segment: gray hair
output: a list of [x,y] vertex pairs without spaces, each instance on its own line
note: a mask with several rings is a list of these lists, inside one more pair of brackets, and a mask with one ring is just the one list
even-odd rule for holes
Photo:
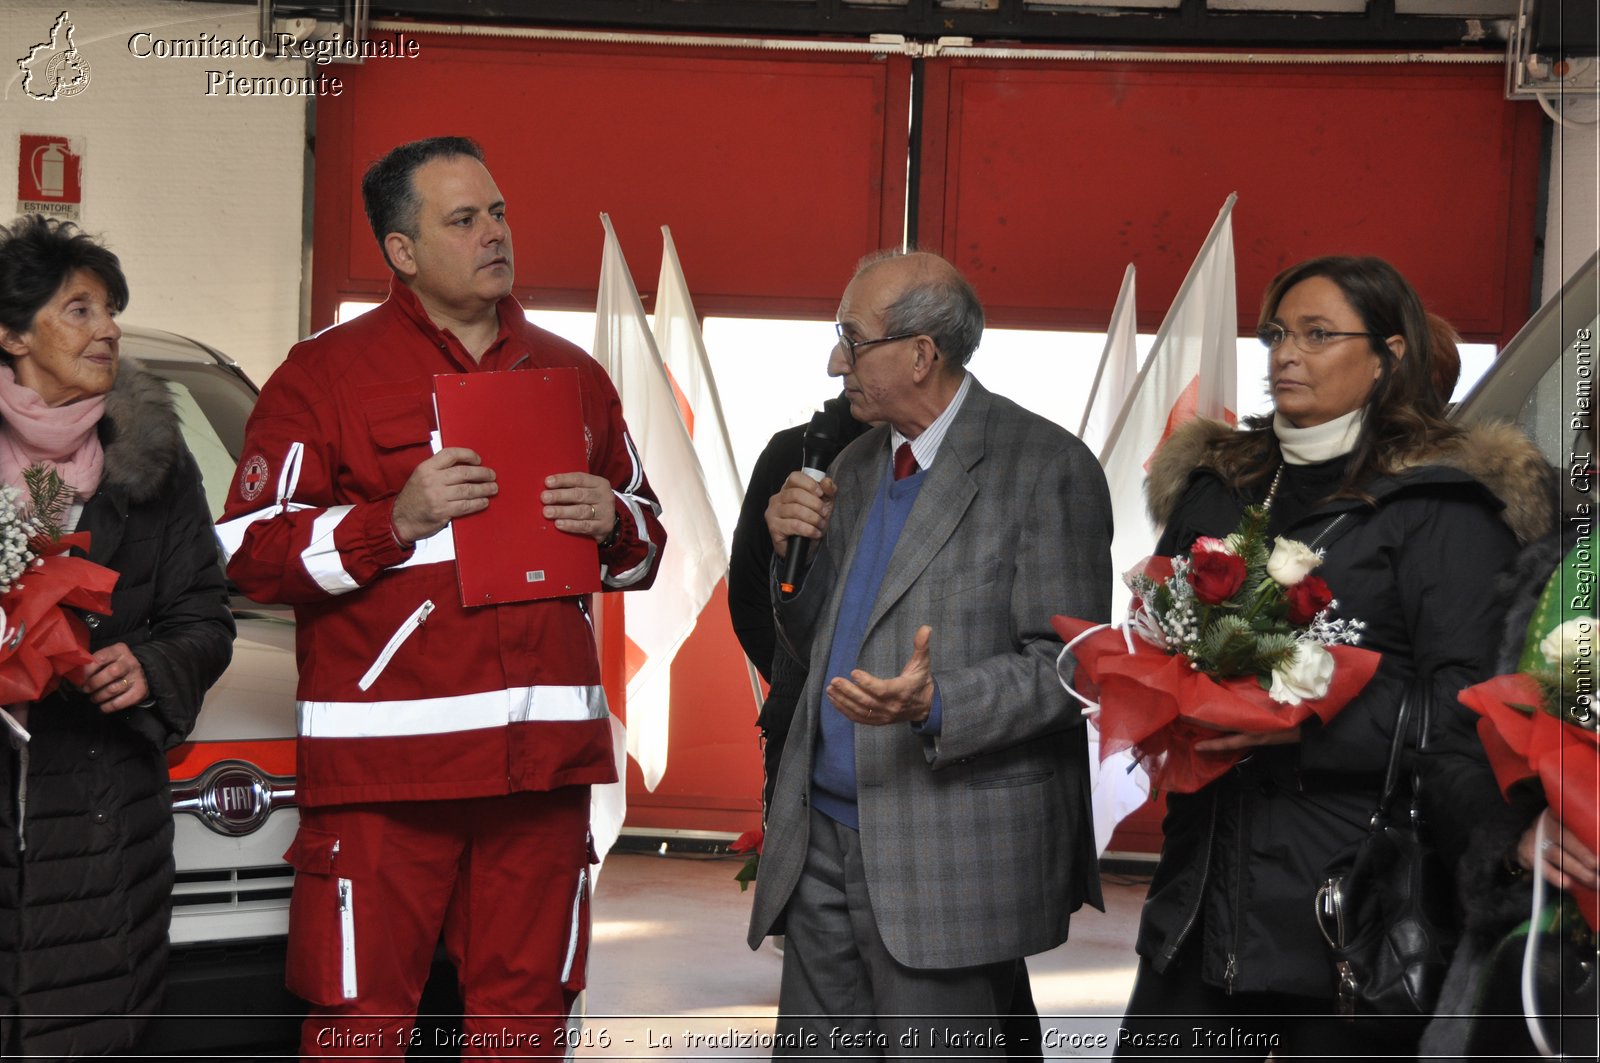
[[942,356],[954,367],[964,367],[978,347],[984,328],[984,312],[973,287],[948,260],[930,252],[883,250],[867,256],[857,265],[856,277],[888,261],[904,258],[923,259],[926,263],[919,276],[885,312],[884,325],[888,334],[915,333],[931,337]]

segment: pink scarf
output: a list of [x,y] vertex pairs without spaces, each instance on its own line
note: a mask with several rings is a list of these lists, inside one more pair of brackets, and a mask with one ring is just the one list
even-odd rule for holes
[[96,428],[105,410],[105,395],[98,396],[51,408],[36,391],[16,382],[13,368],[0,363],[0,481],[16,488],[27,497],[22,471],[33,465],[54,466],[82,501],[91,497],[99,486],[103,469],[103,452]]

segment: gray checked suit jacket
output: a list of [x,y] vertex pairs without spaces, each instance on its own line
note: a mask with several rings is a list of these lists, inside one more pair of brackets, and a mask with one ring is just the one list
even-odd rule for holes
[[[901,534],[868,621],[858,666],[882,678],[900,674],[920,624],[932,625],[931,662],[942,705],[942,734],[924,737],[903,725],[855,728],[860,835],[872,908],[890,955],[911,968],[940,969],[1001,961],[1047,950],[1066,939],[1070,913],[1086,902],[1102,908],[1090,809],[1085,721],[1055,674],[1060,644],[1049,623],[1056,612],[1100,620],[1109,617],[1111,513],[1106,481],[1089,449],[1066,431],[974,382],[927,475]],[[831,471],[839,489],[830,526],[798,596],[778,607],[780,629],[811,668],[775,785],[749,932],[751,948],[781,927],[808,848],[810,779],[825,672],[844,583],[868,507],[889,467],[887,426],[868,431],[841,454]]]

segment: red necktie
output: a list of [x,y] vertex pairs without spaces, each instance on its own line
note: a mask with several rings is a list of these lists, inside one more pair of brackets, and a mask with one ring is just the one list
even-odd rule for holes
[[918,464],[912,452],[910,442],[900,444],[894,455],[894,475],[896,480],[902,480],[918,471]]

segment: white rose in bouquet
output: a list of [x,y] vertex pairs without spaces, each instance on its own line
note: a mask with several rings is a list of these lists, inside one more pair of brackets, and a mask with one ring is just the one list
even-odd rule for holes
[[1323,697],[1328,691],[1335,668],[1334,658],[1322,644],[1311,642],[1299,642],[1294,656],[1272,672],[1269,695],[1273,700],[1287,704],[1298,704],[1305,700],[1313,700]]
[[1540,642],[1539,651],[1552,668],[1561,676],[1563,689],[1573,685],[1570,681],[1576,677],[1593,675],[1596,651],[1595,645],[1597,621],[1592,618],[1581,617],[1568,620],[1552,631]]
[[1267,564],[1267,571],[1273,580],[1285,587],[1293,586],[1299,583],[1322,562],[1322,555],[1296,540],[1277,538]]

